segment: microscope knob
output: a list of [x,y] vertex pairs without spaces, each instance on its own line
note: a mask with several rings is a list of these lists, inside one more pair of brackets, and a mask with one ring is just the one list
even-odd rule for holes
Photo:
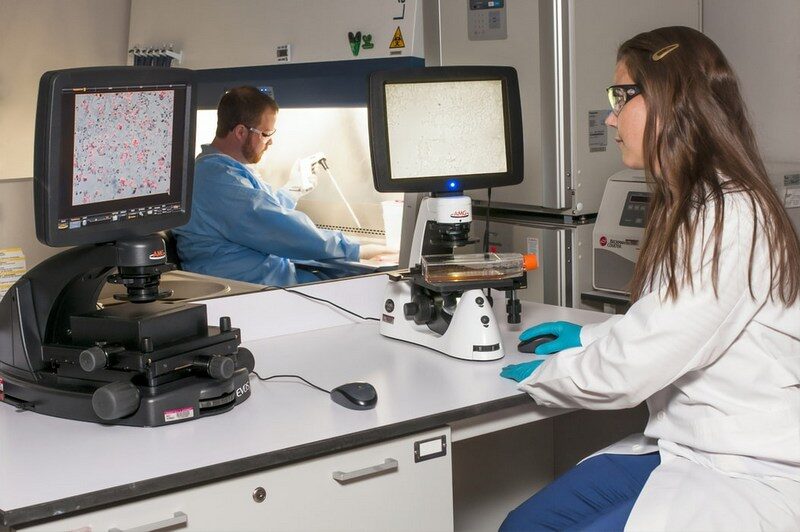
[[115,420],[132,414],[138,410],[140,401],[140,396],[138,388],[129,382],[117,381],[108,384],[96,390],[92,397],[92,407],[97,416],[104,420]]
[[517,324],[521,323],[521,304],[519,299],[515,298],[513,299],[509,298],[506,304],[507,320],[509,324]]
[[403,308],[405,319],[412,319],[417,312],[418,312],[419,308],[418,304],[414,302],[408,302],[410,303],[405,303]]
[[236,354],[237,362],[238,367],[242,368],[243,367],[247,369],[249,374],[251,372],[255,369],[255,360],[253,354],[247,348],[239,347]]
[[436,312],[435,303],[431,298],[420,294],[418,294],[413,297],[412,301],[404,305],[404,314],[407,319],[413,319],[416,324],[421,325],[430,323],[434,319]]
[[152,353],[154,350],[154,345],[151,337],[142,337],[140,344],[140,350],[144,353]]
[[235,366],[233,359],[227,356],[214,356],[209,360],[208,365],[207,372],[210,377],[217,380],[226,380],[231,378],[234,374]]
[[86,372],[92,372],[103,368],[107,365],[108,357],[104,349],[98,346],[93,346],[82,351],[79,356],[79,363],[81,368]]

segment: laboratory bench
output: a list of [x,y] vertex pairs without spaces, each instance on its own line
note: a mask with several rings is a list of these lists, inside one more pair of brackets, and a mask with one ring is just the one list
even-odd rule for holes
[[[379,396],[374,410],[348,410],[334,403],[328,395],[290,378],[261,382],[251,375],[252,397],[229,412],[163,427],[145,428],[101,425],[49,417],[0,405],[0,528],[40,530],[163,530],[341,529],[356,530],[451,530],[458,525],[454,516],[454,498],[471,482],[477,491],[490,487],[490,479],[454,472],[454,464],[465,460],[453,446],[516,427],[535,425],[567,411],[539,407],[510,380],[498,377],[502,366],[531,359],[516,351],[517,336],[524,327],[541,321],[568,320],[583,324],[605,318],[601,313],[523,302],[523,325],[501,327],[507,354],[502,360],[487,362],[457,360],[424,348],[379,336],[377,322],[360,320],[330,306],[280,289],[205,300],[210,324],[227,315],[241,331],[243,345],[253,352],[260,375],[298,374],[326,390],[354,380],[373,383]],[[378,316],[388,275],[371,276],[307,285],[296,290],[335,302],[365,316]],[[534,452],[552,479],[553,447],[550,433]],[[481,466],[469,457],[466,468],[478,472]],[[583,443],[585,438],[571,433],[568,441]],[[498,309],[497,315],[504,324],[506,314]],[[477,462],[489,456],[481,449]],[[470,500],[483,499],[473,493]]]

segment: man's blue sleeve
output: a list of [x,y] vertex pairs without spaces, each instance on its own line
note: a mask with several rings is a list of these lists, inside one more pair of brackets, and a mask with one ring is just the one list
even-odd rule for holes
[[[230,179],[206,179],[198,183],[199,193],[194,195],[195,204],[193,210],[195,215],[202,216],[202,220],[228,240],[264,253],[296,260],[312,260],[343,259],[357,262],[359,258],[359,244],[348,239],[339,232],[319,229],[305,213],[285,207],[278,198],[266,191],[243,186],[235,175]],[[216,169],[231,175],[230,171],[217,167]]]

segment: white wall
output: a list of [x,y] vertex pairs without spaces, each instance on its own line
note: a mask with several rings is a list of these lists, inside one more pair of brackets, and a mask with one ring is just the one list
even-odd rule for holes
[[33,205],[33,179],[27,178],[25,179],[12,179],[0,180],[0,248],[11,247],[20,247],[25,255],[27,269],[31,268],[46,258],[57,253],[61,249],[48,247],[40,243],[36,238]]
[[49,70],[71,67],[126,64],[131,0],[0,0],[0,120],[0,247],[22,247],[26,255],[28,269],[58,250],[40,245],[35,237],[32,190],[34,127],[38,82],[42,73]]
[[[399,55],[422,57],[422,18],[418,14],[419,0],[132,0],[130,35],[130,46],[149,47],[172,43],[175,50],[183,52],[182,66],[193,69],[226,68],[277,64],[276,49],[279,45],[291,45],[291,63],[382,58]],[[348,32],[360,32],[364,35],[372,34],[374,47],[370,49],[361,49],[357,57],[353,57],[348,40]],[[390,50],[389,45],[398,26],[401,30],[405,48]]]
[[34,124],[39,77],[47,70],[86,66],[126,64],[130,11],[130,0],[0,0],[0,116],[0,178],[32,177]]
[[[739,76],[744,97],[747,104],[765,162],[778,191],[782,194],[782,178],[785,173],[800,173],[800,0],[772,0],[755,2],[751,0],[704,0],[704,32],[720,46]],[[788,210],[796,226],[800,228],[800,208]]]

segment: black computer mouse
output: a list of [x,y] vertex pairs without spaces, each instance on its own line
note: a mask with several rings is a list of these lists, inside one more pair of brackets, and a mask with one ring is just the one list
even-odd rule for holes
[[558,337],[551,334],[542,334],[544,335],[535,336],[527,340],[522,341],[518,345],[518,350],[523,353],[533,353],[538,346],[542,344],[556,339]]
[[334,402],[347,408],[358,410],[365,410],[374,408],[377,402],[377,393],[375,389],[371,384],[364,382],[354,382],[344,384],[335,388],[330,392],[331,398]]

